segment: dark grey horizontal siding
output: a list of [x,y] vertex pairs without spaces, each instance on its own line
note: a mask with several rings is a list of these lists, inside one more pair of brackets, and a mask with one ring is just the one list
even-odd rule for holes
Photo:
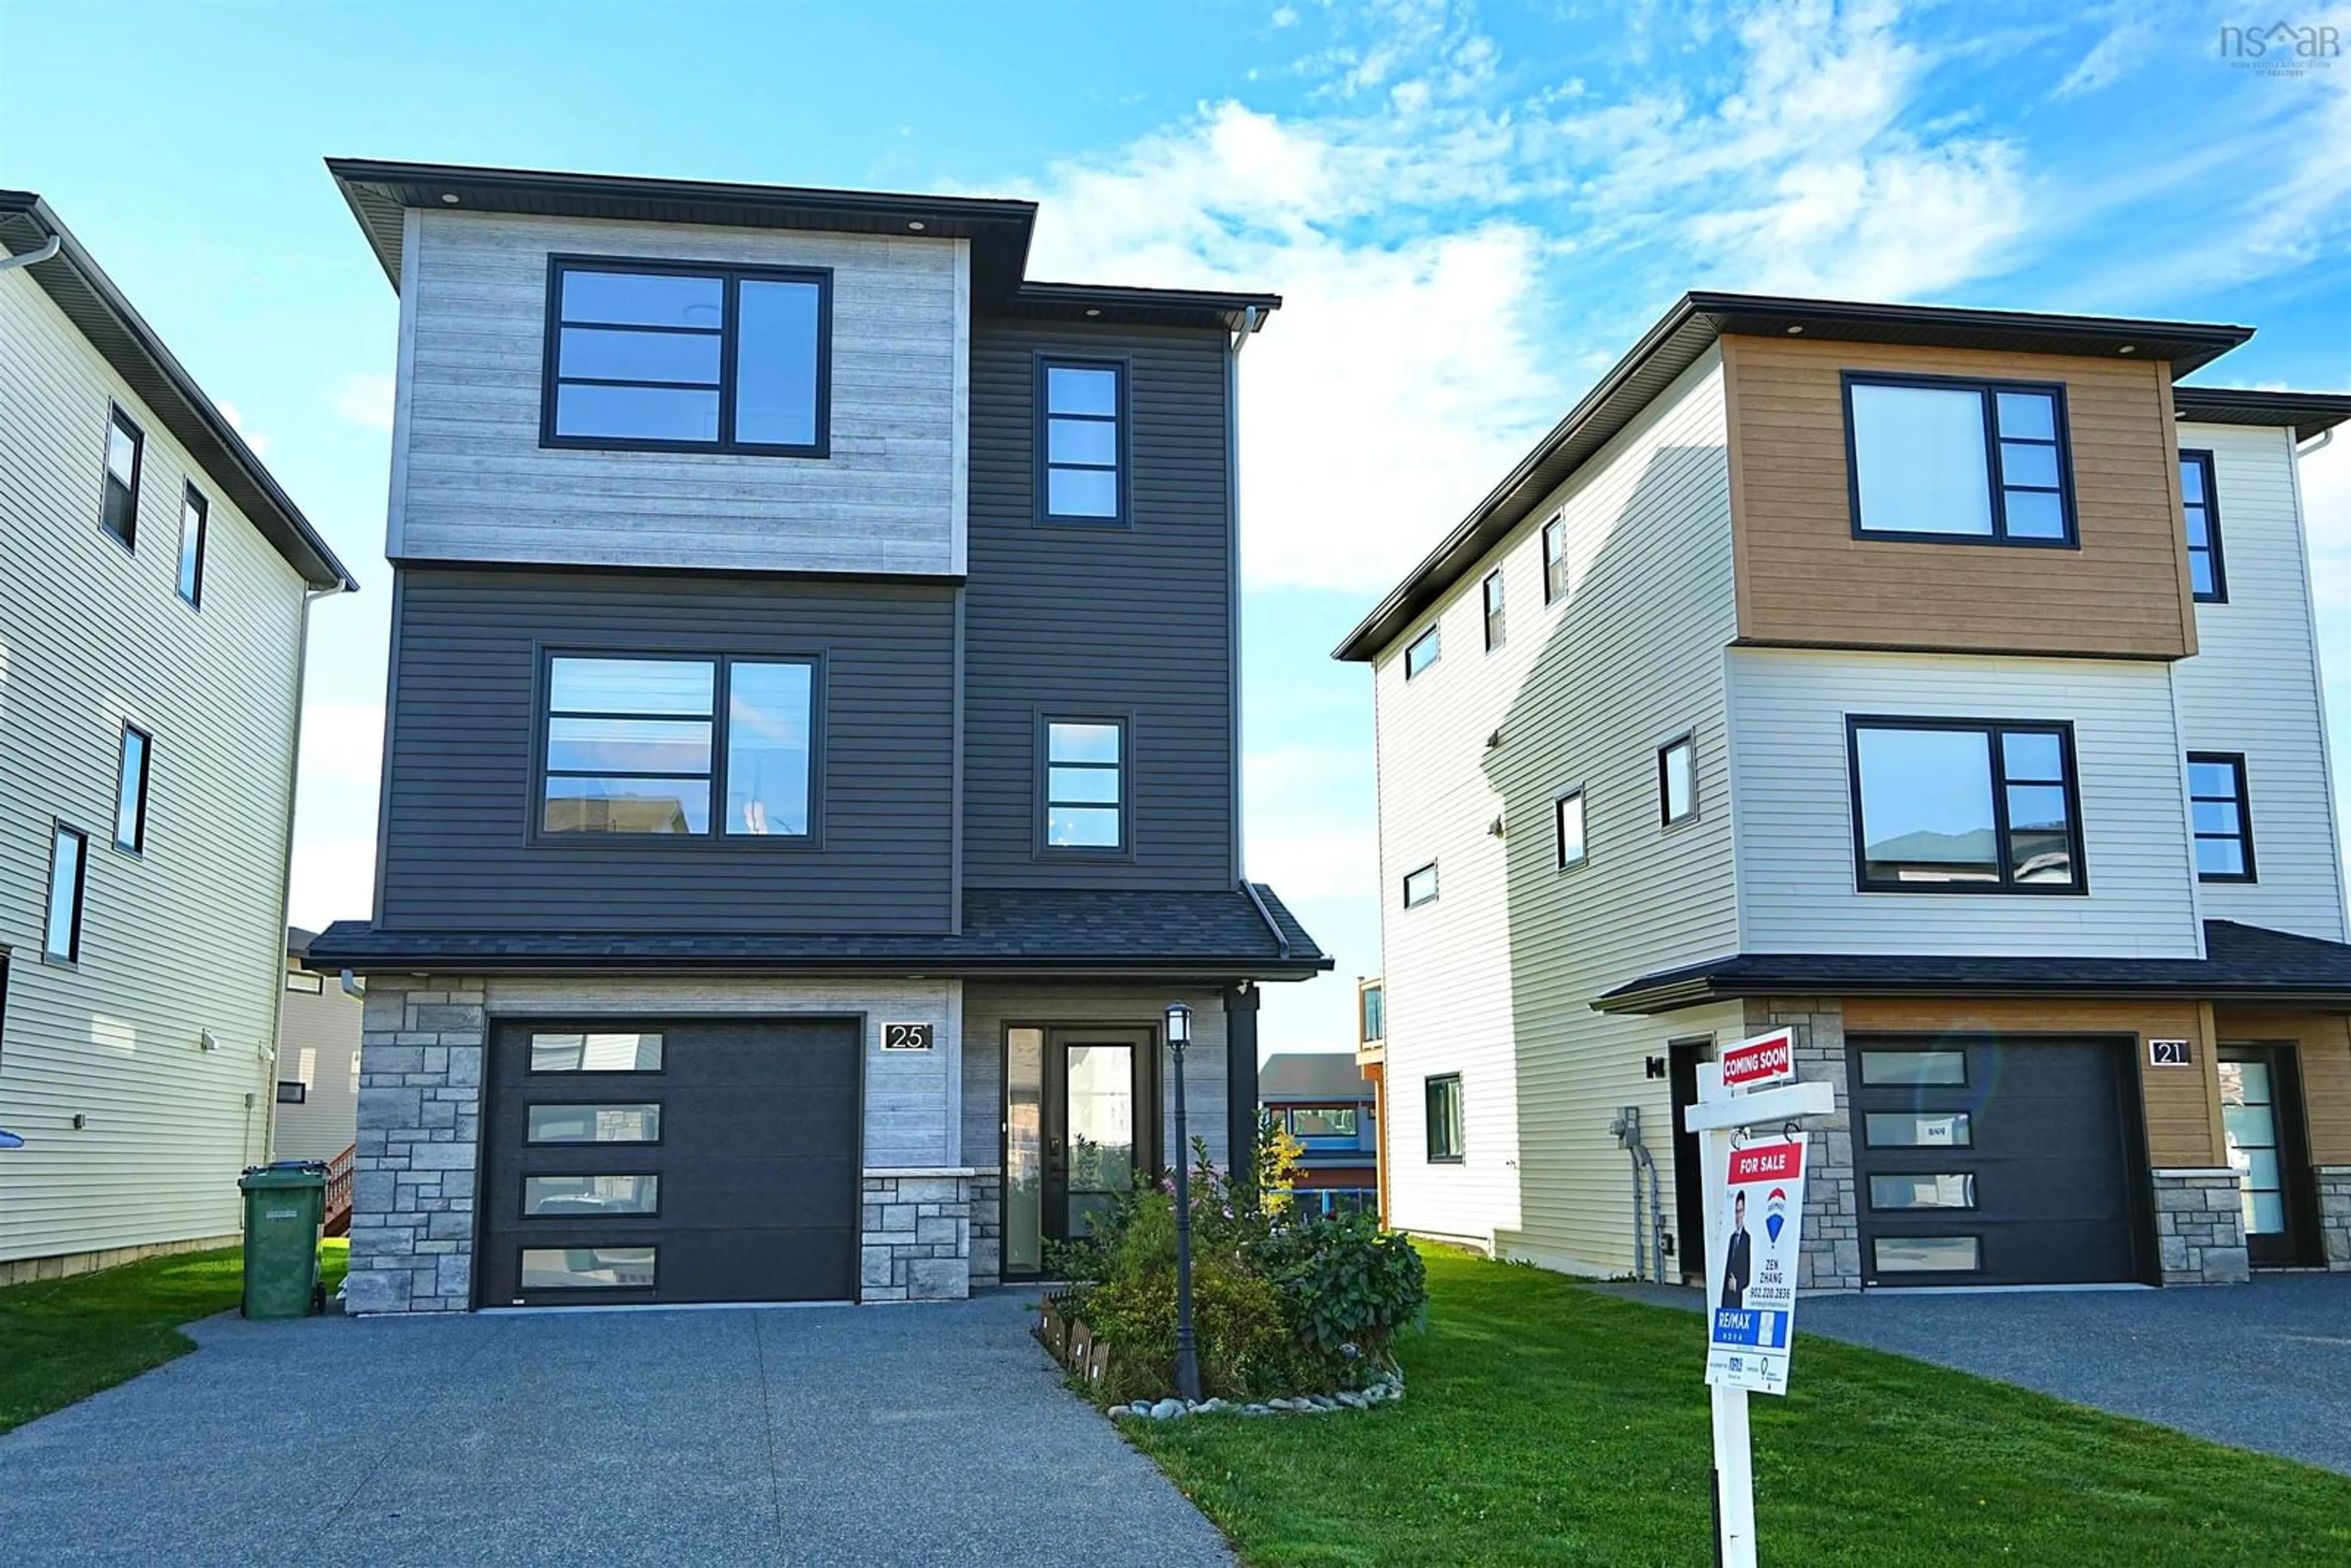
[[[966,881],[972,886],[1216,888],[1232,885],[1231,542],[1227,483],[1225,342],[1221,331],[1068,326],[981,318],[973,322],[966,668]],[[1042,352],[1127,360],[1130,527],[1123,529],[1038,528],[1034,521],[1036,359]],[[1037,855],[1037,716],[1056,710],[1106,710],[1132,715],[1132,862],[1056,862]]]
[[[384,929],[514,931],[946,931],[951,922],[954,591],[938,586],[707,579],[570,572],[410,570],[402,573],[379,920]],[[823,656],[822,848],[799,849],[716,838],[650,844],[591,840],[532,844],[537,662],[541,648]]]

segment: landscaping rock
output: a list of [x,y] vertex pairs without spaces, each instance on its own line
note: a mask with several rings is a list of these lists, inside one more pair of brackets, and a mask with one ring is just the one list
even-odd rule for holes
[[1262,1404],[1252,1404],[1245,1407],[1243,1413],[1248,1416],[1263,1416],[1273,1413],[1269,1406]]
[[1173,1419],[1186,1414],[1183,1401],[1168,1397],[1160,1401],[1151,1407],[1150,1414],[1153,1418],[1162,1420]]

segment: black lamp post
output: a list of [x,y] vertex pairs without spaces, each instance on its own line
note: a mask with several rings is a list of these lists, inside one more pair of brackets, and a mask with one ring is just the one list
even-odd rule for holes
[[1184,1071],[1186,1051],[1191,1039],[1191,1009],[1180,1002],[1171,1004],[1165,1010],[1166,1035],[1173,1059],[1173,1102],[1176,1161],[1176,1375],[1177,1392],[1186,1401],[1196,1401],[1201,1396],[1191,1301],[1191,1244],[1188,1176],[1188,1145]]

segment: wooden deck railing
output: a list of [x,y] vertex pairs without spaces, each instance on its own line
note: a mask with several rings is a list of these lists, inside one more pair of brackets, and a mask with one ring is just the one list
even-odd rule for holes
[[324,1233],[330,1237],[349,1234],[352,1207],[352,1175],[356,1145],[346,1148],[329,1162],[325,1197]]

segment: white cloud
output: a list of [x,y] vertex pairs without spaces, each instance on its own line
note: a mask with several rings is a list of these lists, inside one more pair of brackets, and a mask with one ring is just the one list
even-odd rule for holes
[[395,392],[394,377],[383,374],[356,373],[347,376],[333,395],[332,402],[336,413],[346,421],[367,429],[388,433],[392,429]]
[[2146,17],[2129,16],[2104,34],[2052,93],[2060,99],[2098,91],[2137,70],[2157,41],[2156,28]]
[[237,405],[232,402],[222,400],[215,404],[222,414],[256,456],[266,455],[270,444],[268,437],[252,428]]

